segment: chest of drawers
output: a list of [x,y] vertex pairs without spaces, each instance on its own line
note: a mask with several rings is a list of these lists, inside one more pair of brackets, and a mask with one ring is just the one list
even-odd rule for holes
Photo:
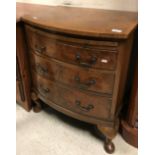
[[114,150],[114,145],[111,140],[115,137],[118,128],[119,122],[118,116],[123,103],[122,104],[123,93],[125,85],[132,46],[133,34],[137,24],[136,19],[136,14],[132,13],[126,13],[114,11],[109,11],[90,9],[71,8],[59,7],[42,7],[41,11],[38,12],[34,9],[32,14],[26,15],[21,18],[24,23],[26,39],[28,47],[28,56],[31,75],[32,90],[31,93],[32,100],[40,107],[39,100],[41,100],[53,108],[69,116],[95,125],[101,133],[105,135],[105,149],[108,153],[112,153]]

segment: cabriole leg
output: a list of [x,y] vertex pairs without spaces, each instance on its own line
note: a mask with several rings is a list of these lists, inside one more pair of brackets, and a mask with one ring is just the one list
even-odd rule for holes
[[117,134],[118,129],[119,125],[119,121],[117,120],[113,128],[111,127],[106,127],[101,125],[97,125],[97,127],[101,134],[103,134],[105,136],[104,147],[105,151],[110,154],[112,154],[115,150],[115,146],[112,141],[112,140]]

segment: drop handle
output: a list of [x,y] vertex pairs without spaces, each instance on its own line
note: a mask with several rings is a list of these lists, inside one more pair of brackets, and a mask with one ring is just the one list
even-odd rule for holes
[[43,75],[48,73],[48,72],[47,68],[44,67],[39,64],[36,64],[36,69],[39,74]]
[[42,88],[42,92],[46,94],[50,92],[51,91],[47,88]]
[[86,88],[96,84],[96,80],[94,79],[88,80],[84,82],[81,82],[81,80],[79,76],[77,76],[79,75],[75,76],[75,79],[76,83],[80,86],[78,87],[85,88]]
[[94,109],[94,105],[90,104],[86,105],[88,106],[83,106],[81,103],[81,101],[77,100],[76,99],[75,103],[77,107],[81,110],[85,112],[88,112]]
[[35,51],[39,53],[42,53],[46,51],[46,47],[44,46],[35,45]]
[[90,60],[87,62],[82,61],[81,58],[80,53],[76,53],[75,58],[76,60],[79,64],[80,65],[84,67],[90,67],[96,63],[97,61],[97,57],[96,56],[92,56]]
[[41,84],[39,84],[39,90],[45,94],[49,93],[50,91],[50,89],[45,86]]

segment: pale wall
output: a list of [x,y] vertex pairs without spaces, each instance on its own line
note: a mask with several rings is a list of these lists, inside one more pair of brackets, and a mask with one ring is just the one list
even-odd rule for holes
[[39,4],[56,5],[63,5],[65,3],[71,3],[71,6],[84,7],[94,8],[98,8],[114,10],[119,10],[132,11],[136,11],[137,13],[138,4],[138,0],[16,0],[17,2],[34,3]]

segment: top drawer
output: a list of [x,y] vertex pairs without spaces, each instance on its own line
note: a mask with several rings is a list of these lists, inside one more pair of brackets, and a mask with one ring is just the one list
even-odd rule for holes
[[42,31],[32,27],[26,25],[27,43],[28,41],[29,46],[33,51],[58,60],[69,63],[86,67],[90,67],[100,69],[104,69],[113,70],[116,68],[117,56],[117,48],[118,44],[117,42],[99,41],[87,40],[68,37],[57,35]]

